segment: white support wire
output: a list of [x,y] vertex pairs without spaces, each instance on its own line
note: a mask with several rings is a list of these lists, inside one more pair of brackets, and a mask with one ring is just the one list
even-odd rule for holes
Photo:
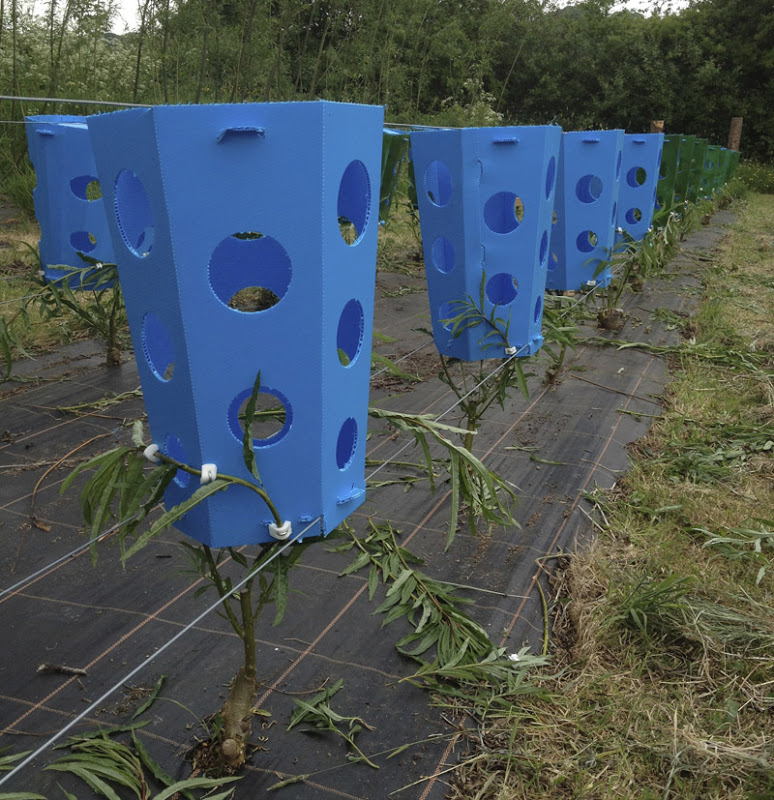
[[75,557],[93,545],[101,541],[114,533],[124,525],[134,520],[137,516],[136,514],[131,517],[118,523],[112,527],[80,545],[71,551],[7,588],[0,590],[0,599],[8,594],[15,592],[57,566]]
[[[7,588],[0,590],[0,598],[17,590],[30,583],[36,578],[64,562],[76,556],[87,549],[92,545],[101,541],[135,518],[135,516],[118,523],[108,530],[101,533],[95,537],[80,545],[71,551]],[[397,363],[432,344],[432,340],[398,359],[393,363]],[[372,380],[386,370],[385,368],[371,376],[370,380]]]
[[[523,345],[517,352],[505,359],[489,373],[475,386],[465,394],[460,397],[447,409],[434,419],[439,420],[451,412],[489,379],[503,368],[513,359],[521,356],[528,345]],[[414,443],[410,440],[405,444],[389,458],[377,467],[366,477],[366,482],[387,466]],[[601,288],[597,285],[592,287],[585,293],[576,298],[568,306],[561,315],[563,317],[587,298]],[[615,276],[623,267],[621,266],[611,272],[611,277]]]
[[[40,755],[116,691],[130,680],[148,664],[194,627],[209,614],[223,604],[226,598],[220,598],[161,646],[55,734],[0,779],[0,787]],[[297,541],[322,518],[318,517],[275,552],[262,565],[233,587],[232,594],[240,589],[259,572]],[[440,419],[450,413],[475,391],[526,349],[528,345],[523,345],[517,352],[505,359],[468,392],[460,397],[447,409],[435,418]],[[370,479],[404,452],[414,442],[408,441],[395,453],[367,476],[366,480]],[[33,579],[38,574],[68,558],[73,554],[68,554],[47,567],[0,593],[0,597]],[[110,534],[124,523],[120,523],[89,542],[77,548],[78,553],[94,542]],[[569,306],[565,314],[587,297],[597,290],[596,286]]]
[[19,298],[15,298],[3,301],[0,301],[0,306],[5,305],[16,303],[20,303],[24,301],[34,299],[43,295],[47,292],[44,291],[38,292],[40,293],[24,296]]
[[278,549],[258,568],[249,573],[242,581],[234,585],[231,591],[226,597],[220,598],[201,613],[117,682],[84,710],[76,716],[66,725],[18,764],[15,768],[0,778],[0,787],[40,755],[89,714],[100,706],[116,691],[126,684],[148,664],[156,658],[213,611],[223,604],[226,599],[239,590],[288,548],[297,541],[309,530],[320,521],[321,517],[318,517]]
[[147,108],[152,107],[148,104],[140,104],[110,101],[79,99],[55,98],[28,96],[0,95],[0,100],[11,101],[38,102],[58,104],[91,105],[116,107],[125,108]]
[[[53,562],[7,588],[0,591],[0,598],[7,594],[19,589],[50,569],[78,554],[93,544],[100,541],[131,520],[125,520],[106,531]],[[475,391],[514,358],[518,358],[527,346],[523,345],[518,352],[505,359],[475,386],[436,418],[441,419],[450,413]],[[388,459],[377,467],[366,478],[366,482],[387,466],[406,450],[413,442],[408,441]],[[601,287],[594,286],[589,291],[575,299],[565,310],[561,316],[565,316],[575,307]],[[396,360],[395,364],[428,347],[433,342],[431,340]],[[371,381],[388,369],[384,368],[370,376]],[[612,272],[613,277],[623,267],[620,267]]]
[[[494,375],[502,369],[512,360],[518,357],[529,346],[523,345],[517,352],[505,359],[489,373],[475,386],[465,394],[460,397],[447,409],[435,418],[437,421],[441,419],[452,411],[464,401],[469,396]],[[372,471],[366,478],[366,482],[397,458],[401,454],[410,446],[415,443],[409,440],[397,451],[389,458]]]
[[[431,339],[413,350],[394,360],[392,363],[396,365],[426,348],[435,342]],[[389,367],[383,367],[383,368],[374,373],[370,377],[371,381],[385,372],[389,371]]]

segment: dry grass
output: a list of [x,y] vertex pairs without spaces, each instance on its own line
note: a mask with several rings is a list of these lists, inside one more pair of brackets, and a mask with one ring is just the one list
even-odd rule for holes
[[[667,411],[635,449],[636,464],[611,495],[598,498],[599,535],[589,548],[563,560],[554,580],[552,658],[558,676],[549,680],[550,700],[525,699],[497,718],[488,718],[470,735],[471,759],[455,775],[449,796],[458,800],[516,800],[521,798],[754,799],[774,796],[774,549],[709,547],[699,528],[718,533],[738,528],[774,530],[774,446],[773,361],[751,370],[733,357],[714,365],[686,356],[676,362]],[[695,320],[697,341],[743,352],[771,352],[762,344],[774,340],[774,239],[774,197],[753,197],[707,272],[702,308]]]
[[[90,334],[87,326],[73,314],[65,314],[52,318],[46,317],[37,305],[29,299],[42,293],[43,287],[36,275],[40,267],[37,250],[40,233],[38,225],[20,216],[4,221],[0,226],[0,318],[18,346],[9,346],[14,361],[24,356],[22,350],[31,355],[50,351],[68,343],[87,338]],[[0,353],[0,375],[7,371],[2,353]],[[79,300],[85,304],[89,302],[88,293],[79,293]]]

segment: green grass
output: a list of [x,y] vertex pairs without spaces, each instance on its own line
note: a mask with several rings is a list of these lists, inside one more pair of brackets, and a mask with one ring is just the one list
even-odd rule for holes
[[743,183],[750,191],[758,193],[774,193],[774,164],[766,164],[752,161],[742,160],[736,172],[735,179]]
[[550,700],[522,699],[507,715],[486,719],[471,737],[473,757],[455,776],[450,797],[508,800],[523,798],[689,798],[774,798],[774,549],[771,536],[774,501],[774,336],[774,196],[753,195],[740,210],[737,223],[703,273],[703,304],[692,322],[696,343],[686,342],[672,359],[673,371],[664,414],[634,449],[634,466],[612,493],[598,496],[598,531],[590,548],[561,561],[553,600],[552,677],[547,679]]
[[[63,345],[95,335],[94,329],[80,316],[65,307],[53,314],[51,307],[43,308],[34,298],[42,294],[45,288],[37,274],[40,268],[37,248],[40,232],[36,222],[29,220],[23,213],[19,212],[0,227],[0,378],[13,374],[13,363],[23,358],[54,350]],[[85,308],[93,306],[95,297],[93,292],[77,292],[73,300]]]

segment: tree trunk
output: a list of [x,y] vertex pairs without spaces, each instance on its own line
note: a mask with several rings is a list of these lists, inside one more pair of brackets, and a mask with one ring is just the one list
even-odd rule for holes
[[138,96],[143,45],[146,27],[146,19],[150,0],[146,0],[142,8],[139,31],[138,32],[138,43],[135,68],[135,75],[133,91],[133,103],[138,103]]
[[257,695],[258,687],[255,668],[249,671],[242,667],[232,681],[228,696],[222,708],[223,728],[220,749],[223,764],[230,770],[237,770],[246,762],[246,743],[250,738],[252,722],[252,708]]
[[730,150],[739,151],[741,138],[743,118],[741,117],[732,117],[729,135],[728,148]]
[[246,49],[248,46],[251,38],[253,21],[257,5],[257,0],[252,0],[250,6],[247,20],[244,26],[240,44],[240,48],[235,69],[235,74],[230,101],[232,103],[236,102],[237,97],[242,65]]
[[231,683],[228,697],[222,708],[223,728],[220,747],[222,760],[225,766],[231,770],[239,769],[244,763],[246,756],[246,743],[250,738],[252,723],[252,710],[258,691],[254,632],[255,614],[252,608],[252,580],[241,591],[239,596],[242,620],[241,628],[244,653],[244,663]]

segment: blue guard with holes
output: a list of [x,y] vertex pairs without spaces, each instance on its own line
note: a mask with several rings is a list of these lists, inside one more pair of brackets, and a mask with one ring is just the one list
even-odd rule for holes
[[[36,173],[37,183],[33,193],[35,211],[41,230],[39,252],[45,278],[50,281],[60,280],[71,268],[86,268],[90,265],[79,256],[79,252],[100,262],[114,263],[112,243],[108,230],[106,216],[85,116],[40,115],[27,118],[27,132],[29,156]],[[81,279],[74,278],[69,281],[73,288],[81,285]],[[81,288],[90,288],[88,280]]]
[[656,196],[664,138],[663,132],[652,134],[625,134],[624,141],[621,177],[619,191],[616,243],[623,242],[625,246],[641,240],[650,228],[656,203]]
[[610,267],[605,265],[613,256],[619,188],[622,167],[624,130],[604,131],[568,132],[563,135],[560,161],[554,225],[551,240],[547,289],[565,291],[608,286],[612,278]]
[[[561,133],[558,126],[537,126],[411,131],[411,149],[416,180],[434,343],[441,354],[468,361],[512,355],[526,356],[538,351],[543,341],[541,330],[550,233]],[[470,310],[474,315],[462,326],[452,321]]]
[[[98,169],[111,213],[110,223],[153,440],[166,453],[194,466],[215,463],[218,471],[253,481],[243,462],[241,415],[260,371],[261,389],[252,432],[257,465],[266,490],[284,520],[292,522],[292,537],[320,516],[307,535],[327,534],[365,499],[365,454],[376,256],[383,108],[326,102],[288,103],[158,107],[117,112],[88,118]],[[268,525],[274,521],[265,503],[248,488],[232,487],[192,510],[179,524],[180,530],[209,545],[219,547],[271,541]],[[198,479],[180,471],[165,495],[167,505],[179,503],[198,489]]]

